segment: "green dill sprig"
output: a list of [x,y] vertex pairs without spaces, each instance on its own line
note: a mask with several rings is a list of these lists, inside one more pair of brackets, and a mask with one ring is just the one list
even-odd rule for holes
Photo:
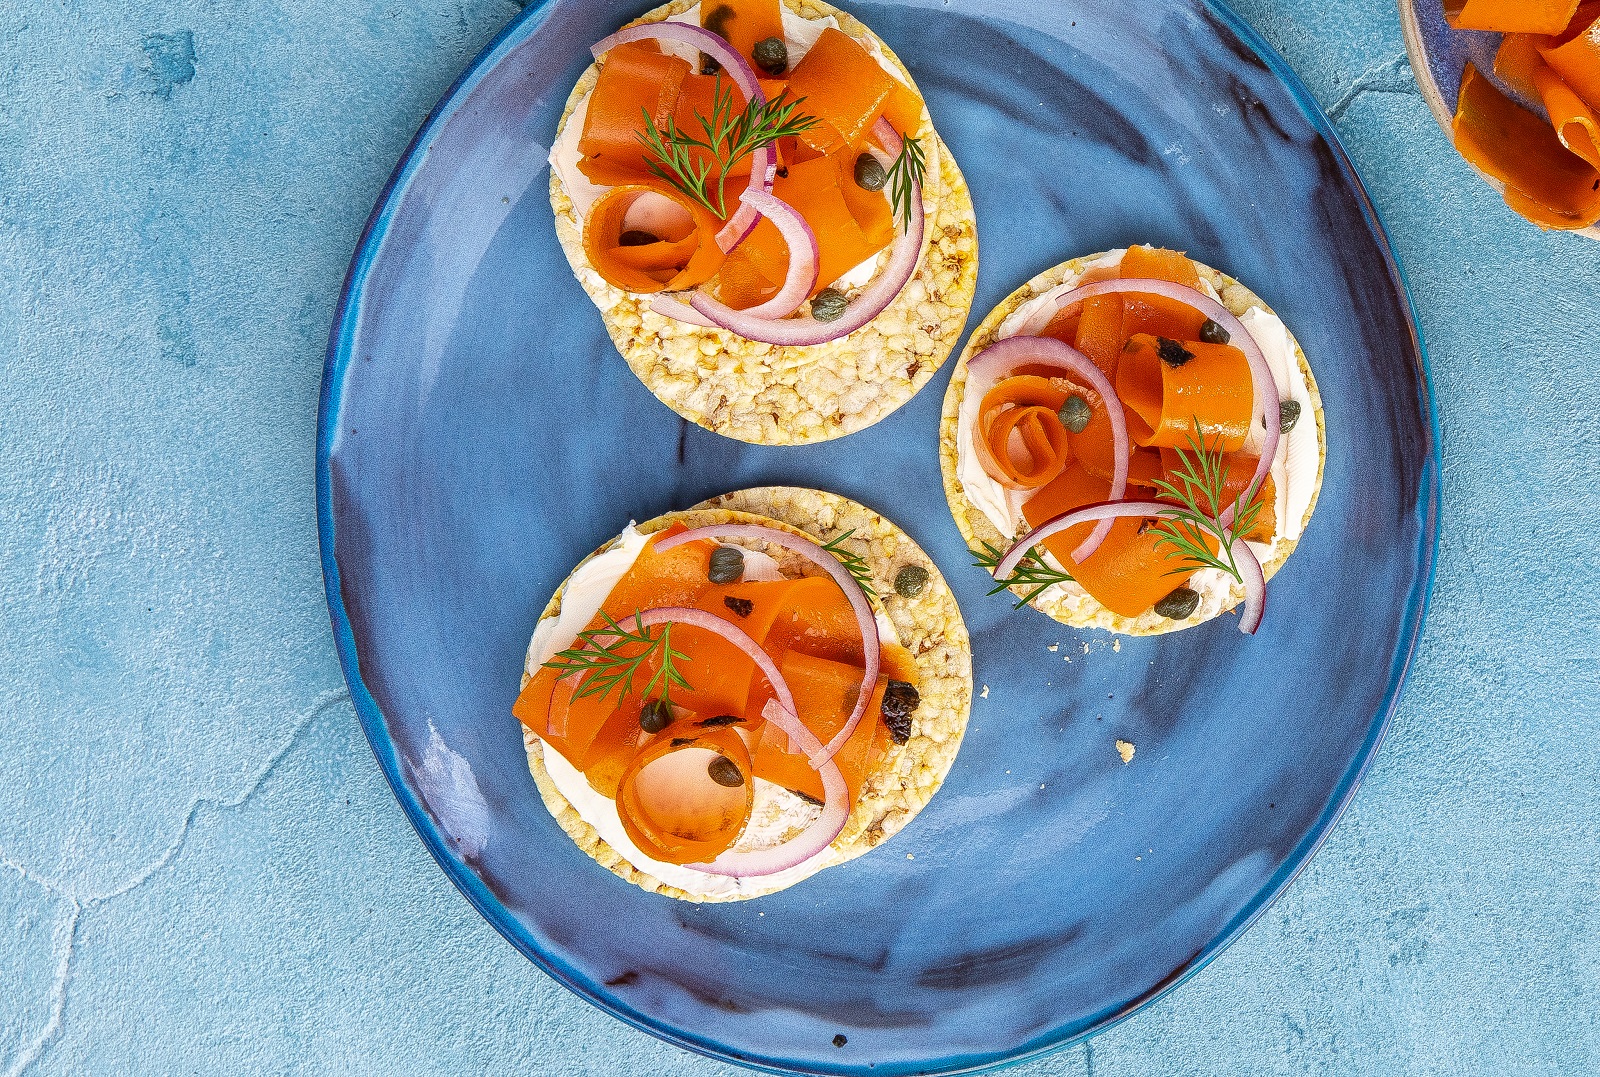
[[[1010,577],[995,580],[996,585],[987,594],[991,597],[1013,586],[1031,588],[1014,606],[1019,609],[1030,603],[1051,586],[1072,581],[1074,577],[1049,565],[1034,547],[1024,554]],[[987,570],[992,574],[1005,556],[1005,552],[984,541],[982,551],[968,550],[974,558],[974,565]]]
[[653,655],[660,654],[660,665],[643,689],[643,696],[669,702],[672,687],[692,690],[677,668],[677,662],[691,660],[670,645],[671,622],[664,623],[654,632],[642,624],[642,615],[636,611],[632,630],[624,627],[602,610],[606,626],[580,631],[576,646],[561,651],[543,666],[558,671],[558,680],[573,676],[581,677],[574,695],[575,700],[598,695],[603,702],[612,691],[620,686],[619,702],[634,690],[633,679],[643,663]]
[[925,179],[926,158],[918,140],[913,137],[905,137],[900,152],[889,169],[887,183],[890,193],[893,215],[902,219],[906,230],[910,228],[913,212],[912,201],[915,191]]
[[836,557],[856,581],[866,595],[873,598],[877,597],[870,568],[861,556],[843,548],[840,544],[853,534],[853,528],[843,532],[822,546],[824,550]]
[[[642,108],[646,126],[635,137],[657,159],[645,161],[649,170],[720,218],[726,218],[725,177],[738,163],[759,149],[785,137],[799,135],[820,123],[817,117],[796,112],[805,98],[789,100],[786,91],[771,100],[749,102],[741,109],[735,109],[733,88],[724,85],[720,73],[715,80],[712,112],[709,118],[695,109],[694,116],[702,131],[698,134],[680,129],[673,117],[668,118],[664,131],[657,129],[648,111]],[[694,154],[696,148],[706,151],[715,159],[717,175],[714,186],[711,179],[712,161]]]
[[[1234,537],[1250,533],[1264,504],[1258,499],[1245,505],[1243,490],[1233,502],[1233,521],[1226,529],[1219,522],[1224,511],[1226,473],[1220,441],[1214,450],[1206,448],[1197,418],[1193,420],[1193,431],[1188,437],[1190,449],[1176,449],[1179,465],[1174,473],[1175,483],[1162,479],[1154,482],[1157,489],[1178,504],[1166,511],[1154,526],[1156,545],[1168,547],[1166,557],[1179,559],[1180,564],[1163,574],[1180,574],[1196,567],[1213,567],[1243,582],[1231,548]],[[1207,538],[1217,541],[1219,553],[1212,553]]]

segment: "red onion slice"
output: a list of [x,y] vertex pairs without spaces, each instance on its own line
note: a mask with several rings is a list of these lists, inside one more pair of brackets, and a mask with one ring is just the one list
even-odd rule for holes
[[[1279,390],[1270,367],[1259,345],[1242,322],[1225,307],[1200,291],[1178,283],[1150,278],[1123,278],[1086,284],[1063,293],[1047,309],[1051,316],[1076,303],[1101,295],[1133,293],[1153,294],[1189,305],[1228,331],[1231,343],[1240,348],[1247,360],[1252,374],[1255,416],[1264,428],[1264,439],[1256,471],[1242,498],[1247,505],[1267,475],[1275,458],[1280,434]],[[1234,505],[1228,505],[1218,520],[1225,527],[1233,521]]]
[[[893,302],[914,274],[921,254],[925,225],[920,184],[913,183],[911,197],[912,220],[906,232],[895,235],[887,265],[851,302],[842,317],[830,322],[820,322],[808,315],[784,319],[751,318],[744,312],[719,313],[714,308],[715,301],[697,292],[690,301],[694,309],[723,328],[751,340],[786,347],[812,346],[840,339],[868,324]],[[872,132],[890,155],[898,155],[902,141],[887,121],[880,117]]]
[[751,659],[766,678],[780,704],[791,712],[795,712],[795,704],[789,688],[777,666],[756,641],[738,626],[709,612],[687,607],[658,607],[641,612],[638,619],[640,625],[647,627],[668,623],[681,623],[711,632],[737,647]]
[[[1113,432],[1115,463],[1109,500],[1120,501],[1125,497],[1130,446],[1124,414],[1115,390],[1108,378],[1091,360],[1076,349],[1053,337],[1012,336],[993,343],[967,362],[968,380],[963,394],[976,396],[979,403],[992,387],[1025,365],[1050,366],[1073,374],[1088,382],[1106,405]],[[1081,563],[1100,547],[1111,527],[1111,520],[1103,520],[1073,552],[1073,559]]]
[[[725,851],[710,863],[694,863],[686,866],[696,870],[737,878],[768,876],[798,866],[828,848],[843,830],[850,811],[848,789],[838,765],[829,757],[818,768],[824,791],[824,807],[818,818],[796,836],[776,846],[758,851]],[[762,712],[763,717],[788,733],[791,745],[815,759],[821,748],[815,736],[792,711],[787,711],[775,700],[769,700]]]
[[690,306],[674,296],[665,294],[658,294],[652,298],[650,309],[663,316],[687,323],[714,329],[719,328],[716,324],[698,313]]
[[[1096,520],[1107,521],[1120,518],[1161,516],[1173,511],[1174,503],[1149,500],[1133,501],[1109,501],[1076,509],[1048,521],[1019,539],[995,567],[993,575],[997,580],[1011,574],[1028,550],[1054,535],[1077,525]],[[1239,626],[1242,632],[1253,634],[1261,621],[1265,605],[1265,578],[1261,565],[1242,537],[1234,537],[1228,545],[1239,568],[1246,594],[1246,610]],[[1226,530],[1226,525],[1219,525],[1219,530]]]
[[1263,568],[1254,552],[1243,538],[1239,537],[1230,542],[1230,550],[1241,575],[1245,591],[1245,608],[1240,624],[1240,631],[1253,635],[1260,624],[1265,612],[1266,593],[1266,582]]
[[819,250],[814,232],[801,214],[783,201],[769,194],[748,190],[741,195],[741,203],[755,209],[775,225],[789,249],[789,264],[784,283],[777,293],[760,304],[743,310],[736,310],[707,295],[696,295],[693,304],[695,311],[716,321],[732,316],[763,320],[784,318],[798,309],[815,288],[818,274]]
[[[755,226],[761,215],[755,207],[741,199],[741,203],[715,237],[715,241],[724,253],[728,253],[746,239]],[[745,193],[770,194],[776,174],[777,165],[775,149],[770,144],[759,148],[752,155],[751,171]]]
[[700,26],[689,23],[664,21],[636,25],[620,30],[591,46],[592,55],[599,60],[616,45],[647,40],[685,45],[705,54],[718,62],[748,101],[765,101],[766,97],[759,84],[758,77],[748,61],[722,37]]
[[654,547],[657,552],[665,552],[686,542],[740,538],[759,540],[787,549],[822,568],[840,587],[850,603],[862,636],[864,665],[862,682],[854,709],[845,724],[825,746],[810,754],[812,768],[818,769],[835,755],[852,734],[864,715],[877,682],[880,669],[880,640],[876,620],[864,593],[855,579],[834,556],[815,543],[785,531],[754,524],[722,524],[691,529],[659,541]]

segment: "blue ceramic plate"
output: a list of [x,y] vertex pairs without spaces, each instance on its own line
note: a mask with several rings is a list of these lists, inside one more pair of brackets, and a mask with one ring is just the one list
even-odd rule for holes
[[[376,757],[429,850],[482,915],[543,969],[609,1012],[689,1049],[781,1072],[888,1075],[969,1070],[1042,1052],[1107,1026],[1204,965],[1286,885],[1327,832],[1372,756],[1393,707],[1422,620],[1434,553],[1439,471],[1420,346],[1400,277],[1372,209],[1324,116],[1286,65],[1226,9],[1203,0],[859,4],[851,7],[907,60],[973,188],[981,232],[978,315],[1035,273],[1069,256],[1141,241],[1181,248],[1247,282],[1284,316],[1313,360],[1328,419],[1326,480],[1313,524],[1273,587],[1262,633],[1247,640],[1231,617],[1170,637],[1134,640],[1072,631],[985,593],[945,507],[936,452],[942,376],[887,421],[834,443],[796,449],[747,446],[684,424],[629,373],[569,270],[553,233],[545,158],[561,108],[595,41],[644,9],[641,4],[562,0],[529,7],[446,96],[417,137],[375,211],[352,267],[328,356],[319,434],[318,493],[326,585],[341,659]],[[888,846],[771,898],[698,907],[645,894],[590,862],[549,818],[530,778],[512,705],[527,639],[548,597],[577,560],[628,523],[732,489],[772,483],[820,486],[867,503],[904,525],[944,568],[968,616],[980,686],[964,748],[941,794]],[[1115,738],[1138,746],[1131,766],[1117,758]]]
[[[1465,66],[1470,61],[1488,79],[1524,107],[1543,117],[1547,114],[1542,102],[1530,99],[1494,75],[1494,59],[1502,38],[1500,33],[1452,29],[1445,20],[1442,0],[1400,0],[1400,13],[1409,59],[1416,82],[1436,119],[1446,132],[1450,132]],[[1600,225],[1577,231],[1583,235],[1600,240]],[[1490,185],[1503,192],[1503,184],[1480,172]]]

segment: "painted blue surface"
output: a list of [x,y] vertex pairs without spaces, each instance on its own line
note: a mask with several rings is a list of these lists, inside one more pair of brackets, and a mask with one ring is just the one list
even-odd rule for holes
[[[507,6],[288,8],[176,4],[159,15],[88,3],[68,12],[0,13],[0,252],[0,327],[8,390],[0,401],[4,704],[15,732],[0,749],[0,911],[10,926],[1,944],[0,1073],[393,1072],[734,1073],[626,1028],[540,974],[484,924],[425,855],[380,778],[343,696],[321,596],[310,491],[313,415],[331,305],[368,208],[428,107],[514,11]],[[1596,867],[1596,570],[1573,552],[1592,547],[1594,421],[1597,251],[1590,241],[1527,230],[1453,155],[1406,79],[1393,13],[1349,2],[1309,7],[1260,2],[1240,6],[1328,104],[1389,228],[1429,340],[1444,459],[1443,541],[1433,611],[1392,733],[1351,809],[1312,865],[1251,931],[1185,986],[1107,1033],[1016,1073],[1583,1073],[1599,1069]],[[146,40],[193,35],[194,77],[183,80],[182,52]],[[1109,677],[1124,654],[1094,650]]]

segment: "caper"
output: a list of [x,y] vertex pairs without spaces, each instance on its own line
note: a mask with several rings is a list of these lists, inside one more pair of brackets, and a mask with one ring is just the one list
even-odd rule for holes
[[744,559],[742,551],[733,546],[719,546],[711,555],[708,576],[710,581],[717,584],[728,584],[736,582],[741,579],[744,569]]
[[836,320],[844,314],[848,304],[848,299],[844,294],[833,288],[823,288],[811,301],[811,315],[818,322],[830,322]]
[[739,617],[748,617],[753,613],[754,604],[752,600],[729,595],[724,597],[724,605]]
[[890,679],[886,684],[881,704],[882,717],[894,743],[905,744],[910,738],[913,712],[920,706],[920,694],[911,683]]
[[1161,360],[1173,368],[1180,367],[1194,358],[1194,354],[1177,341],[1163,337],[1158,337],[1158,354]]
[[858,186],[868,191],[881,191],[887,183],[887,172],[879,160],[870,153],[862,153],[857,157],[854,167],[854,180]]
[[1280,432],[1289,433],[1296,425],[1301,415],[1301,404],[1296,400],[1291,399],[1280,402]]
[[699,74],[706,76],[710,76],[715,75],[721,72],[722,66],[718,60],[703,52],[699,54]]
[[670,705],[661,699],[654,699],[647,702],[641,710],[639,717],[639,725],[645,732],[653,734],[662,731],[671,723],[673,717]]
[[1069,395],[1059,410],[1058,415],[1064,427],[1071,433],[1081,433],[1087,426],[1092,416],[1092,411],[1086,400],[1080,395]]
[[649,245],[659,242],[658,237],[646,231],[635,229],[630,229],[621,233],[619,240],[619,246],[626,247]]
[[707,769],[708,775],[717,785],[736,789],[744,784],[743,773],[737,764],[725,756],[719,755],[710,762]]
[[912,598],[921,594],[926,588],[930,575],[926,568],[918,565],[906,565],[899,570],[895,577],[894,586],[897,593],[903,598]]
[[780,76],[786,73],[788,66],[788,54],[786,45],[783,39],[775,36],[758,41],[753,48],[753,58],[756,66],[769,75]]
[[1231,335],[1228,330],[1214,320],[1206,319],[1202,325],[1200,331],[1200,340],[1206,343],[1216,345],[1224,345],[1230,343]]
[[1163,617],[1175,620],[1181,620],[1190,616],[1198,606],[1200,599],[1199,593],[1187,587],[1179,587],[1155,603],[1154,612]]

